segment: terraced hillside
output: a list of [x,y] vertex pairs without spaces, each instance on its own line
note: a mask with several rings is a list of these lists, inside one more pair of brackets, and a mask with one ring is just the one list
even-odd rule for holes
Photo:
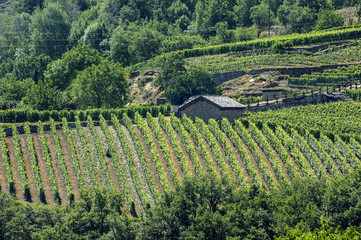
[[209,174],[219,177],[234,178],[241,188],[254,184],[270,189],[280,186],[284,182],[292,182],[296,177],[311,176],[320,179],[329,179],[334,176],[343,175],[359,167],[361,163],[360,142],[352,138],[346,143],[336,134],[331,138],[321,132],[317,138],[308,131],[297,131],[293,128],[272,124],[256,124],[251,121],[237,121],[233,124],[224,119],[219,123],[211,119],[208,124],[199,119],[194,122],[185,116],[182,121],[173,116],[167,118],[162,115],[155,119],[149,115],[145,120],[137,113],[133,122],[126,114],[121,120],[113,116],[110,122],[101,117],[101,122],[94,122],[89,115],[87,122],[81,122],[78,117],[75,124],[70,124],[64,119],[60,125],[51,120],[50,131],[44,131],[43,123],[38,123],[36,132],[31,132],[29,124],[24,125],[24,134],[19,134],[19,128],[14,127],[12,136],[6,137],[5,132],[1,130],[0,147],[0,185],[2,190],[14,194],[20,199],[26,201],[52,203],[68,203],[79,197],[82,188],[95,187],[109,188],[122,192],[128,206],[141,215],[149,205],[156,205],[160,195],[164,192],[178,185],[187,176]]

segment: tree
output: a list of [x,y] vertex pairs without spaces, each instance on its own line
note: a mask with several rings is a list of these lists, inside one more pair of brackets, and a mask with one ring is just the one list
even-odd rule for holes
[[274,14],[271,10],[270,7],[266,2],[262,2],[262,3],[258,5],[253,7],[250,9],[251,15],[252,20],[255,25],[259,27],[261,31],[262,31],[271,25],[272,25],[273,22],[275,17],[274,18]]
[[74,100],[78,105],[78,107],[82,109],[91,108],[111,108],[122,107],[125,103],[128,97],[128,84],[126,75],[120,64],[111,62],[107,60],[103,60],[97,65],[93,65],[87,68],[78,74],[72,85],[72,89]]
[[315,24],[315,16],[312,12],[310,8],[306,7],[297,7],[293,9],[290,12],[288,20],[288,25],[286,25],[290,28],[291,32],[301,33],[303,32],[307,32],[311,31]]
[[211,74],[204,69],[199,67],[191,67],[187,72],[181,75],[173,77],[172,84],[165,92],[165,96],[169,99],[172,104],[179,105],[192,96],[206,94],[210,95],[211,94],[217,94],[216,86],[215,82]]
[[331,10],[322,10],[318,15],[318,17],[315,28],[317,30],[321,30],[335,27],[342,26],[343,26],[345,21],[343,17],[335,12]]
[[234,7],[235,16],[235,20],[238,26],[249,27],[252,25],[252,22],[250,9],[255,6],[259,4],[259,0],[237,0],[236,3],[236,5]]
[[103,59],[99,53],[95,50],[86,45],[79,45],[63,54],[62,57],[52,62],[48,65],[47,69],[44,73],[45,81],[46,82],[62,91],[69,87],[72,82],[76,77],[79,72],[94,64],[99,64]]
[[61,56],[66,50],[68,45],[68,38],[70,29],[70,25],[66,14],[61,8],[59,4],[50,3],[47,7],[42,10],[37,9],[31,19],[32,21],[31,25],[32,29],[32,33],[31,37],[33,49],[36,55],[44,54],[49,56],[54,59]]

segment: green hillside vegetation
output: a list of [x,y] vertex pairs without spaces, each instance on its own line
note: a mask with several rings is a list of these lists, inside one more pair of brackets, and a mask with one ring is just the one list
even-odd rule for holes
[[[320,1],[306,2],[300,0],[284,1],[275,1],[241,0],[237,1],[219,0],[186,0],[150,2],[137,0],[119,2],[110,0],[100,2],[88,0],[74,2],[65,0],[60,2],[39,0],[33,1],[20,0],[12,3],[0,15],[0,105],[1,109],[15,108],[25,110],[52,110],[121,107],[131,100],[126,82],[132,71],[148,67],[159,67],[167,53],[179,54],[184,58],[237,52],[264,48],[276,50],[268,56],[251,57],[239,59],[227,58],[221,65],[216,62],[200,64],[203,71],[215,72],[253,68],[257,65],[272,65],[289,61],[292,65],[289,54],[278,54],[278,50],[297,46],[318,44],[339,41],[358,39],[360,35],[360,27],[356,25],[345,25],[345,20],[334,11],[346,7],[359,9],[359,2]],[[296,56],[303,64],[320,62],[325,63],[343,62],[340,56],[345,56],[345,52],[340,50],[340,55],[331,52],[327,60],[321,57]],[[346,63],[358,62],[351,53]],[[349,52],[357,52],[357,46],[349,47]],[[280,59],[269,64],[266,60],[271,58]]]

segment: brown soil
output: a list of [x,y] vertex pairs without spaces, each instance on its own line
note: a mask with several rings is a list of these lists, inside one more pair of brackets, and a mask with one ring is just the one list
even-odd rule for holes
[[139,139],[141,145],[143,149],[146,160],[149,168],[152,174],[152,176],[156,186],[157,186],[159,193],[162,193],[163,191],[159,178],[156,172],[155,167],[152,160],[151,155],[143,137],[139,129],[135,126],[134,127]]
[[51,187],[47,173],[47,171],[45,163],[43,156],[44,156],[43,153],[41,146],[41,144],[38,133],[37,133],[32,134],[32,135],[34,143],[34,147],[37,155],[38,157],[38,161],[39,169],[42,181],[43,184],[45,197],[48,204],[53,204],[54,202],[54,197],[52,192]]
[[240,139],[241,143],[248,156],[249,156],[251,161],[255,168],[257,172],[257,173],[262,181],[263,185],[268,189],[269,189],[267,184],[263,178],[262,173],[261,173],[257,163],[255,161],[253,155],[241,138]]
[[60,199],[61,197],[62,204],[66,204],[68,203],[67,192],[63,180],[61,172],[56,153],[54,141],[52,136],[51,132],[45,132],[45,134],[47,138],[48,146],[52,162],[52,166],[54,171],[54,173],[58,187],[59,193]]
[[[9,192],[7,180],[6,182],[6,175],[4,165],[4,161],[2,157],[2,155],[0,152],[0,181],[1,191],[8,192]],[[2,151],[1,148],[0,146],[0,151]]]
[[191,160],[190,159],[190,158],[184,146],[182,141],[181,140],[181,139],[176,131],[174,129],[174,132],[176,136],[178,142],[179,142],[181,149],[183,153],[183,155],[188,165],[189,169],[191,172],[194,177],[195,175],[195,173],[193,165]]
[[178,160],[175,154],[172,146],[169,139],[168,138],[166,134],[162,128],[161,131],[161,132],[163,136],[168,147],[170,153],[172,157],[173,163],[177,171],[180,178],[180,179],[184,179],[184,175],[182,170],[181,169],[179,165]]
[[64,154],[64,159],[65,163],[68,173],[71,185],[74,193],[75,199],[79,199],[80,195],[78,180],[76,176],[75,170],[73,166],[71,157],[70,152],[69,146],[68,145],[66,136],[64,132],[62,131],[58,131],[59,140],[61,145],[63,156]]
[[39,203],[40,201],[39,194],[35,180],[34,174],[31,163],[29,151],[27,145],[26,136],[23,134],[19,136],[20,138],[21,150],[23,154],[24,164],[25,164],[26,172],[29,184],[31,197],[33,202],[35,203]]
[[246,170],[242,160],[239,155],[237,150],[234,146],[233,144],[227,136],[225,135],[228,145],[229,146],[230,146],[233,153],[233,154],[238,162],[243,174],[247,180],[248,184],[250,185],[252,184],[252,180],[248,174],[247,170]]
[[154,135],[153,131],[147,125],[149,132],[151,135],[153,140],[154,146],[155,147],[159,157],[159,159],[163,167],[164,172],[165,172],[171,189],[174,189],[174,184],[171,177],[170,173],[163,157],[163,155],[160,147],[157,140]]
[[17,196],[19,200],[24,201],[25,201],[25,198],[22,192],[21,186],[20,175],[19,170],[18,172],[18,167],[15,156],[15,149],[13,139],[9,137],[7,137],[6,140],[7,148],[8,146],[10,160],[11,168],[13,175],[15,187],[16,196]]
[[[112,158],[110,158],[105,155],[104,158],[106,162],[111,180],[113,184],[113,186],[116,190],[121,191],[120,183],[118,182],[116,173],[115,168],[112,162]],[[106,143],[106,138],[101,128],[96,128],[99,139],[103,149],[108,149],[109,147],[107,141]],[[115,154],[114,156],[111,157],[115,157]]]

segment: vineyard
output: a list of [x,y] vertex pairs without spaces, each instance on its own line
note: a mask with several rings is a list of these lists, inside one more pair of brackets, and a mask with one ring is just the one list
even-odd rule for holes
[[[173,116],[167,118],[161,114],[156,119],[148,112],[146,119],[136,112],[132,121],[125,113],[120,119],[114,113],[108,121],[101,116],[95,122],[90,115],[85,122],[81,122],[79,117],[75,116],[75,124],[70,124],[64,117],[60,125],[50,120],[50,131],[44,131],[44,123],[38,122],[36,132],[28,123],[21,127],[12,126],[12,136],[7,136],[1,130],[0,143],[0,182],[1,190],[16,195],[18,199],[37,203],[60,204],[70,203],[78,199],[82,188],[98,187],[113,189],[121,192],[132,215],[142,216],[149,206],[156,205],[163,193],[178,186],[185,177],[193,175],[201,176],[207,174],[217,177],[234,179],[241,188],[252,185],[263,186],[268,190],[276,188],[287,182],[292,182],[296,177],[309,176],[319,179],[329,180],[334,176],[343,175],[359,167],[361,163],[361,145],[358,138],[360,130],[357,120],[361,113],[360,106],[354,103],[334,103],[317,107],[308,107],[285,110],[284,117],[292,111],[312,118],[311,114],[303,114],[307,112],[317,112],[320,120],[314,124],[327,126],[324,121],[336,122],[335,116],[339,115],[339,126],[329,126],[335,130],[330,136],[330,129],[319,127],[317,134],[315,128],[308,130],[306,116],[304,128],[292,118],[287,125],[280,111],[274,113],[274,119],[280,117],[279,124],[272,120],[272,113],[261,113],[249,116],[232,124],[226,118],[219,122],[212,120],[206,123],[200,119],[193,121],[186,117],[181,120]],[[346,120],[342,118],[342,109],[348,109],[350,116]],[[354,135],[348,134],[347,142],[344,135],[345,129],[353,131]],[[268,121],[253,120],[258,119],[268,118]],[[19,134],[22,127],[25,133]]]

